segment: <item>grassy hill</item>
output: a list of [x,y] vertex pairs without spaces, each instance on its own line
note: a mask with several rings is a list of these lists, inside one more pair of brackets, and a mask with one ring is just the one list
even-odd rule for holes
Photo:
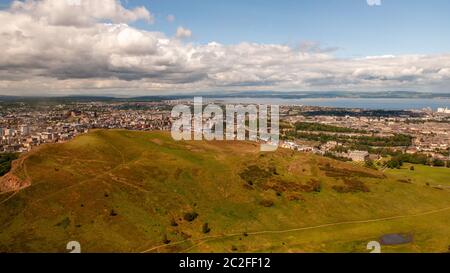
[[[67,252],[66,245],[69,241],[79,241],[83,252],[319,252],[367,252],[366,244],[386,234],[397,233],[413,236],[412,242],[402,245],[381,247],[383,252],[447,252],[450,244],[450,190],[431,186],[444,184],[450,173],[431,176],[419,168],[409,179],[409,172],[385,173],[317,156],[280,149],[274,153],[260,153],[258,144],[247,142],[175,142],[167,132],[95,131],[67,143],[43,146],[17,160],[9,176],[32,183],[21,191],[0,193],[0,252]],[[430,186],[422,182],[421,173],[432,182]]]

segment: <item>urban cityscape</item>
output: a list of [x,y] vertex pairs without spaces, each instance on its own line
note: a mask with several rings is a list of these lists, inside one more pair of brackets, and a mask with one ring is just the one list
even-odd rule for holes
[[[403,255],[377,259],[371,253],[450,253],[450,0],[299,0],[0,0],[0,264],[18,270],[25,264],[38,271],[38,264],[55,269],[54,260],[63,261],[65,268],[84,266],[76,271],[97,270],[71,257],[90,257],[102,270],[117,269],[125,256],[132,260],[121,271],[161,268],[171,272],[286,272],[329,265],[333,271],[372,268],[384,272],[393,262],[404,270],[429,255]],[[436,254],[437,260],[423,262],[429,266],[442,259],[444,269],[449,258]],[[359,256],[309,255],[322,253],[368,254]],[[141,255],[83,255],[87,253],[125,253]],[[8,254],[63,253],[68,255],[12,255]],[[365,267],[353,265],[360,258]]]
[[[341,152],[345,146],[345,138],[371,137],[389,139],[399,134],[410,138],[409,142],[393,146],[384,145],[380,147],[411,154],[420,153],[445,162],[449,160],[450,134],[450,111],[446,108],[440,108],[435,111],[428,109],[405,111],[369,111],[362,109],[349,109],[293,105],[281,107],[280,112],[282,127],[282,140],[281,147],[299,151],[321,154],[332,154],[355,161],[364,161],[370,157],[370,153],[376,145],[366,145],[364,151],[347,149],[345,153]],[[14,102],[14,108],[9,101],[7,106],[0,105],[0,131],[2,138],[0,151],[4,153],[24,153],[40,145],[50,143],[62,143],[95,129],[121,129],[147,131],[170,131],[172,127],[171,108],[178,103],[192,103],[191,101],[163,100],[156,102],[73,102],[65,104],[57,104],[36,106],[30,103]],[[297,128],[298,135],[292,134],[296,124],[310,125]],[[377,154],[372,154],[372,158],[379,158],[380,150]],[[340,138],[344,138],[344,143],[340,142]]]

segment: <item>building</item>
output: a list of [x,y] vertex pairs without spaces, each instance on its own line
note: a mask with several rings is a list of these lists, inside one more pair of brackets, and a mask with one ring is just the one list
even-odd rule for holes
[[366,151],[349,151],[348,156],[353,161],[357,162],[361,162],[365,161],[369,159],[369,153]]
[[21,136],[26,136],[30,135],[31,131],[29,126],[27,125],[21,125],[19,129],[20,129]]
[[439,108],[437,109],[437,113],[448,114],[450,114],[450,108],[449,110],[446,106],[446,108]]
[[6,136],[13,136],[14,132],[13,129],[6,128],[4,129],[3,130],[3,135]]
[[334,141],[328,141],[326,144],[322,145],[321,149],[322,147],[322,149],[328,151],[326,150],[330,150],[338,146],[339,145],[338,142]]

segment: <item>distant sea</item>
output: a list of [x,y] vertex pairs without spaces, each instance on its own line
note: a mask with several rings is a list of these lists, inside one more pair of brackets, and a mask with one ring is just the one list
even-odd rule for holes
[[241,103],[248,104],[261,104],[284,105],[293,105],[316,106],[326,107],[347,108],[358,108],[376,110],[404,110],[421,109],[429,107],[435,110],[441,107],[446,107],[450,108],[450,99],[399,99],[401,98],[393,99],[361,98],[325,98],[303,99],[293,99],[271,98],[213,98],[206,101],[218,101],[231,104],[237,104]]

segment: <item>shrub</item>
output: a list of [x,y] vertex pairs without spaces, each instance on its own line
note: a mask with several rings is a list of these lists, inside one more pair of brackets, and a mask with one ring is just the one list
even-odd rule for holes
[[185,220],[189,222],[191,222],[195,220],[198,216],[198,213],[194,212],[188,212],[190,213],[185,213],[183,217],[184,219]]
[[204,223],[202,228],[202,232],[206,234],[210,232],[211,230],[208,224],[209,223]]
[[321,192],[322,186],[320,181],[318,180],[312,179],[309,184],[312,190],[312,191],[317,192]]
[[61,227],[65,229],[70,226],[71,220],[67,217],[65,217],[62,221],[56,224],[55,226]]
[[265,199],[261,201],[260,200],[260,205],[264,206],[265,207],[270,207],[274,206],[274,202],[271,200]]
[[273,173],[277,171],[275,170],[271,170],[273,171],[263,169],[256,165],[250,165],[252,166],[248,166],[246,170],[242,171],[239,175],[247,184],[253,185],[253,183],[263,181],[273,176],[274,175]]
[[411,181],[411,179],[405,180],[407,179],[398,179],[397,181],[401,183],[409,184],[413,183]]
[[334,190],[339,193],[347,193],[366,192],[370,192],[369,188],[362,182],[358,180],[354,179],[345,179],[344,181],[344,185],[342,186],[338,186],[336,185],[332,187],[333,189]]
[[163,239],[164,240],[162,240],[164,244],[168,244],[172,241],[170,240],[169,240],[166,234],[164,234]]
[[322,186],[320,181],[316,179],[311,179],[306,185],[302,185],[301,187],[302,191],[307,192],[321,192]]
[[178,225],[176,221],[174,220],[176,219],[171,219],[170,225],[173,227],[177,227]]
[[292,194],[290,195],[286,198],[290,201],[304,201],[304,199],[301,195],[297,194]]

